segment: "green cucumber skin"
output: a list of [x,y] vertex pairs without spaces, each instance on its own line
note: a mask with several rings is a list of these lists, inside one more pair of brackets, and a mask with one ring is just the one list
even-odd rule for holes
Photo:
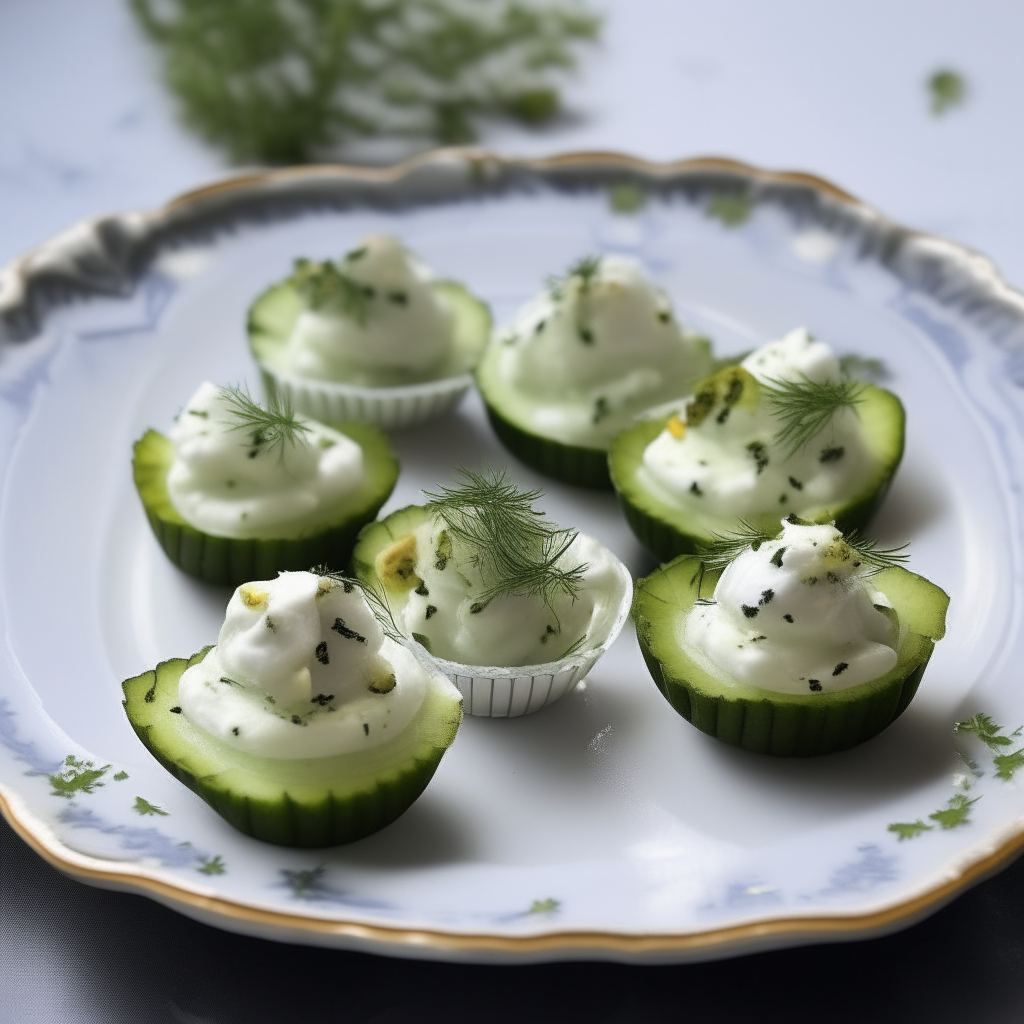
[[171,504],[166,488],[166,474],[173,456],[173,444],[155,431],[150,430],[134,445],[133,470],[136,487],[152,530],[168,558],[188,574],[212,585],[235,586],[251,580],[275,578],[279,571],[298,571],[322,564],[333,567],[346,565],[361,526],[374,518],[395,487],[399,466],[385,434],[371,425],[346,423],[334,426],[361,445],[370,476],[363,499],[347,510],[344,521],[309,535],[290,538],[248,539],[226,538],[202,532],[184,521]]
[[[384,373],[378,382],[366,386],[394,387],[460,376],[470,373],[485,349],[491,332],[492,320],[489,307],[457,281],[437,280],[432,283],[433,290],[448,304],[454,319],[451,351],[441,367],[433,376],[419,377],[408,374]],[[297,318],[304,308],[303,301],[289,279],[272,285],[256,298],[249,310],[247,328],[250,350],[260,367],[269,393],[273,394],[274,376],[264,365],[265,361],[272,365],[274,352],[286,345]]]
[[[711,538],[707,530],[689,519],[685,513],[641,493],[632,480],[645,448],[664,430],[667,417],[644,421],[629,428],[614,439],[608,457],[610,477],[626,519],[638,540],[661,562],[667,562],[682,554],[694,553]],[[888,406],[896,432],[896,442],[886,456],[874,484],[867,490],[813,517],[821,521],[834,520],[837,527],[845,533],[864,530],[884,500],[903,455],[905,436],[905,415],[902,405],[895,395],[869,385],[870,393]],[[778,528],[778,516],[750,517],[754,525],[763,525],[770,531]],[[720,533],[728,531],[736,523],[723,520]]]
[[[745,691],[765,695],[754,698],[707,692],[687,676],[687,666],[692,664],[681,651],[670,652],[678,667],[673,668],[666,653],[659,656],[658,603],[672,607],[663,595],[652,593],[667,577],[690,581],[700,564],[696,559],[683,555],[637,583],[633,613],[641,652],[656,686],[672,707],[696,728],[722,741],[756,753],[803,757],[832,753],[855,746],[880,733],[907,709],[916,693],[938,637],[923,636],[912,632],[900,649],[913,644],[918,651],[900,671],[892,671],[881,686],[873,682],[807,699],[744,687]],[[942,604],[938,616],[944,620],[944,593],[917,577],[930,591],[928,599]],[[685,583],[677,584],[676,591],[696,589]],[[718,574],[709,574],[707,580],[715,580]],[[909,578],[914,574],[898,569]]]
[[351,793],[338,794],[325,784],[318,794],[311,794],[309,785],[293,787],[292,793],[283,782],[277,799],[258,798],[228,783],[217,773],[198,775],[189,769],[187,758],[162,749],[151,737],[152,725],[143,724],[145,705],[158,702],[166,708],[175,705],[178,681],[185,668],[205,656],[205,650],[191,659],[172,659],[122,684],[125,710],[137,736],[159,763],[170,773],[199,796],[236,829],[256,839],[287,847],[319,848],[350,843],[376,832],[398,818],[426,788],[461,722],[461,711],[454,715],[451,722],[432,745],[421,744],[421,752],[372,785]]
[[562,482],[581,487],[611,491],[612,483],[609,473],[607,452],[601,449],[565,444],[525,430],[505,418],[485,398],[485,404],[489,420],[499,439],[510,452],[528,466]]

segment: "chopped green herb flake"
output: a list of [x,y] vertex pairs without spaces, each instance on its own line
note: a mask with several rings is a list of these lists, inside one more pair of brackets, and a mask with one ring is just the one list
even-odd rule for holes
[[135,803],[131,809],[142,816],[168,816],[168,812],[140,797],[136,797]]
[[322,693],[311,698],[311,702],[321,707],[325,707],[334,699],[335,695],[332,694],[326,695]]
[[364,644],[367,642],[366,637],[351,629],[346,626],[343,619],[338,617],[330,628],[346,639],[351,639]]
[[762,591],[759,604],[763,606],[768,604],[773,600],[775,595],[773,589],[769,588]]
[[318,662],[324,665],[329,665],[329,654],[326,641],[320,641],[315,648],[315,657]]
[[362,726],[364,732],[364,736],[368,736],[369,734],[369,724],[364,722]]
[[849,668],[848,663],[844,662],[838,662],[832,672],[833,677],[838,676],[847,669]]
[[609,191],[609,202],[612,210],[618,214],[630,214],[638,212],[646,203],[646,196],[642,189],[632,183],[621,183],[613,186]]
[[769,463],[765,444],[756,441],[750,443],[746,446],[746,450],[754,460],[757,474],[760,475]]
[[420,596],[429,596],[429,590],[424,582],[422,582],[415,588],[414,593]]
[[924,832],[932,830],[933,826],[927,824],[919,818],[916,821],[908,823],[893,823],[887,826],[887,830],[897,835],[899,841],[907,840],[915,838]]
[[196,870],[206,875],[219,875],[225,873],[226,867],[221,857],[218,855],[204,861]]
[[745,617],[749,618],[753,618],[758,615],[759,609],[757,606],[753,606],[742,604],[741,608]]
[[930,97],[930,106],[932,114],[936,116],[941,116],[951,109],[963,103],[966,96],[966,82],[961,74],[951,69],[938,69],[930,75],[927,81],[927,87]]
[[392,291],[387,293],[388,300],[397,305],[407,305],[408,301],[408,294],[403,291]]
[[114,774],[112,777],[115,781],[121,781],[125,780],[129,778],[129,775],[126,771],[122,770]]
[[171,713],[178,714],[182,714],[182,708],[179,706],[174,706],[169,709]]
[[843,457],[845,453],[845,449],[842,445],[835,447],[827,447],[822,450],[819,459],[819,463],[827,463],[837,461]]
[[936,821],[942,829],[947,830],[969,824],[969,817],[970,809],[980,797],[969,800],[961,793],[953,796],[948,802],[946,808],[933,813],[928,816],[930,820]]
[[435,605],[430,604],[426,606],[425,615],[425,619],[428,620],[435,614],[437,613],[438,609]]
[[430,653],[431,651],[431,645],[429,637],[421,633],[414,632],[411,634],[414,641],[418,643]]
[[697,481],[693,481],[689,490],[693,494],[698,497],[703,496],[703,492],[699,485]]
[[793,488],[797,490],[803,490],[803,483],[797,480],[793,476],[789,476],[788,481]]
[[789,623],[794,623],[794,619],[792,615],[787,613],[783,615],[783,620]]
[[740,225],[748,219],[754,202],[747,194],[719,194],[712,199],[706,208],[707,216],[718,220],[726,227],[735,227]]
[[779,548],[774,552],[769,562],[779,568],[783,568],[783,556],[787,548],[784,546]]

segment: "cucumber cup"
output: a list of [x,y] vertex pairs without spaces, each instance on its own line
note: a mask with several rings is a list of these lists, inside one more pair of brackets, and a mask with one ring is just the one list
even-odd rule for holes
[[641,411],[686,393],[688,384],[712,370],[709,341],[680,326],[673,317],[667,297],[648,280],[637,262],[621,257],[607,256],[582,259],[525,307],[512,324],[496,333],[477,369],[477,383],[496,434],[511,453],[531,467],[569,484],[602,489],[610,488],[607,454],[611,439]]
[[[264,461],[276,475],[281,469],[266,440],[259,446],[250,446],[253,433],[228,436],[228,441],[244,448],[234,466],[226,466],[216,478],[215,494],[219,493],[228,511],[222,516],[190,523],[172,500],[167,484],[174,471],[177,449],[173,440],[151,429],[133,447],[133,478],[151,528],[168,558],[185,572],[210,584],[234,586],[247,580],[272,577],[278,571],[299,570],[318,564],[345,566],[360,527],[373,519],[394,488],[399,468],[385,433],[369,424],[348,423],[329,428],[314,423],[309,430],[316,435],[315,449],[338,442],[339,436],[357,447],[360,471],[349,474],[349,482],[311,514],[299,514],[269,523],[252,535],[239,535],[240,516],[253,506],[234,496],[245,488],[245,475]],[[197,411],[210,414],[212,405],[203,398]],[[180,416],[188,417],[195,402],[195,395]],[[257,458],[248,458],[251,451],[258,451]],[[260,497],[254,488],[253,502]]]
[[[461,696],[443,675],[388,638],[377,648],[372,669],[326,679],[331,662],[343,657],[342,647],[362,650],[379,640],[364,609],[339,616],[349,635],[327,625],[315,651],[305,652],[308,664],[294,676],[309,692],[276,697],[247,681],[237,668],[246,659],[218,653],[232,642],[226,621],[218,646],[201,651],[190,659],[172,659],[123,683],[124,707],[135,732],[153,756],[235,828],[259,840],[291,847],[321,847],[353,842],[384,827],[405,811],[427,786],[461,722]],[[295,610],[275,605],[274,585],[288,576],[239,588],[228,611],[250,616],[258,645],[268,632],[259,619],[273,613],[277,633],[285,632]],[[268,743],[274,756],[259,752],[260,743]],[[380,732],[393,724],[395,735]],[[313,756],[299,756],[307,746]]]
[[[948,595],[927,580],[891,562],[898,556],[865,546],[850,548],[832,527],[800,524],[800,529],[817,534],[822,550],[830,550],[832,570],[799,553],[787,531],[774,541],[753,540],[742,557],[760,559],[760,569],[744,578],[731,568],[710,570],[697,556],[680,556],[637,583],[633,612],[640,648],[657,687],[676,711],[697,728],[722,741],[755,752],[783,756],[808,756],[835,752],[858,744],[881,732],[905,710],[916,693],[936,641],[944,635]],[[739,627],[728,633],[714,620],[719,604],[747,591],[740,601]],[[802,630],[812,648],[803,650],[791,643],[770,649],[788,629]],[[858,623],[883,644],[850,635],[851,623]],[[827,614],[818,614],[828,602],[829,591],[840,592],[841,601]],[[856,572],[865,567],[879,570],[859,583]],[[847,601],[856,585],[865,588],[853,606]],[[855,671],[866,679],[844,687]],[[838,632],[843,634],[832,648],[826,642]],[[784,574],[795,567],[797,574],[786,582]]]
[[538,593],[516,592],[487,596],[492,567],[485,562],[483,572],[476,550],[459,528],[457,517],[443,518],[432,506],[409,506],[363,528],[353,553],[354,576],[384,596],[401,630],[423,647],[463,695],[467,714],[489,717],[514,717],[530,713],[558,700],[588,674],[616,638],[629,614],[633,581],[622,563],[594,540],[560,530],[546,556],[549,568],[574,582],[564,591],[552,586],[547,603]]
[[395,239],[373,235],[337,264],[297,260],[294,275],[262,292],[249,311],[248,334],[251,351],[261,369],[268,395],[291,403],[295,409],[321,421],[362,421],[390,429],[412,426],[452,409],[472,383],[472,373],[486,345],[492,324],[488,307],[457,282],[432,280]]
[[[610,475],[630,527],[644,546],[660,561],[696,551],[719,535],[733,530],[743,521],[769,533],[782,515],[794,514],[818,522],[834,522],[844,532],[864,529],[883,500],[904,451],[905,413],[897,396],[872,384],[842,379],[835,357],[803,331],[798,331],[748,357],[740,366],[726,367],[698,383],[689,399],[662,408],[640,419],[613,439],[608,457]],[[835,368],[813,381],[789,365],[789,381],[756,376],[747,369],[760,353],[783,344],[802,350],[824,350],[821,360]]]

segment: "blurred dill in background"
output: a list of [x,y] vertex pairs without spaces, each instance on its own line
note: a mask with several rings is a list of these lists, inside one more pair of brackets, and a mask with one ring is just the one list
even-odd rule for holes
[[503,116],[528,125],[541,125],[559,113],[559,95],[552,79],[576,66],[576,47],[597,38],[601,20],[575,0],[171,0],[129,0],[140,25],[160,50],[164,79],[178,98],[185,123],[238,163],[299,164],[359,152],[392,158],[396,153],[434,144],[459,144],[473,141],[480,119]]

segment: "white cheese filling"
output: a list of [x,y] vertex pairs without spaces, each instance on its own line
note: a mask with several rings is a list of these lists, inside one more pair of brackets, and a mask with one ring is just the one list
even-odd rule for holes
[[[777,440],[782,422],[763,396],[750,395],[728,409],[721,403],[696,424],[689,424],[681,414],[645,449],[638,482],[668,504],[685,507],[700,518],[743,517],[778,511],[779,516],[828,505],[852,495],[868,483],[875,467],[855,408],[840,407],[816,436],[792,453]],[[760,384],[807,379],[815,383],[838,382],[843,379],[838,360],[827,345],[815,340],[802,328],[754,351],[739,365]]]
[[510,325],[497,333],[499,377],[510,391],[525,424],[566,443],[607,444],[638,412],[683,393],[688,382],[711,371],[711,361],[707,342],[675,322],[667,296],[650,281],[637,261],[621,256],[603,256],[590,276],[571,275],[566,281],[531,300]]
[[608,549],[592,538],[579,534],[557,564],[561,569],[586,566],[575,599],[564,593],[555,594],[548,605],[538,597],[512,595],[496,597],[484,604],[478,597],[486,588],[468,552],[462,551],[457,539],[453,544],[443,526],[428,520],[415,531],[415,573],[423,582],[411,592],[399,618],[403,633],[425,637],[432,655],[464,665],[502,667],[536,665],[556,661],[571,653],[592,649],[604,642],[616,618],[626,588],[632,584],[627,571]]
[[178,697],[181,711],[191,722],[221,742],[246,753],[276,759],[323,757],[369,749],[395,738],[415,716],[425,696],[429,672],[410,651],[384,635],[361,590],[304,572],[285,572],[275,580],[251,582],[238,587],[229,603],[216,645],[201,662],[185,670],[179,683]]
[[222,389],[205,381],[186,404],[169,434],[177,451],[167,477],[167,490],[173,506],[187,522],[206,533],[232,538],[291,537],[329,523],[364,478],[363,451],[357,443],[336,430],[297,414],[295,418],[303,427],[279,443],[270,444],[251,428],[242,427]]
[[681,624],[682,647],[724,682],[745,684],[780,693],[811,694],[842,690],[881,677],[896,665],[898,638],[891,619],[880,608],[891,609],[891,603],[858,574],[863,567],[838,530],[828,525],[803,526],[785,522],[781,537],[746,550],[725,569],[715,589],[712,603],[697,604]]
[[361,382],[362,377],[384,370],[408,372],[409,376],[425,376],[446,357],[453,343],[453,314],[431,286],[432,275],[396,238],[386,235],[367,236],[336,267],[349,284],[338,288],[315,309],[309,307],[298,316],[279,365],[283,372],[320,380]]

